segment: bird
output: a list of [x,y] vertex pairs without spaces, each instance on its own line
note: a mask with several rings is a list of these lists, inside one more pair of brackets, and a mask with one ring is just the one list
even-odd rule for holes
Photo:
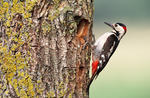
[[113,29],[109,32],[104,33],[104,34],[97,39],[92,47],[92,76],[89,81],[88,85],[87,90],[89,90],[89,88],[93,80],[97,78],[100,72],[102,71],[109,61],[109,60],[115,51],[118,46],[120,42],[120,41],[126,33],[127,31],[126,25],[125,25],[122,23],[117,22],[117,23],[112,24],[105,22],[104,23]]

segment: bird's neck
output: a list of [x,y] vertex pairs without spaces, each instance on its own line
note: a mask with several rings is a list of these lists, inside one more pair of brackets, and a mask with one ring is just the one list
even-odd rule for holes
[[110,31],[113,33],[118,37],[120,36],[118,35],[120,35],[118,31],[114,30]]
[[118,38],[120,41],[124,35],[124,32],[119,32],[115,30],[110,31],[115,34]]

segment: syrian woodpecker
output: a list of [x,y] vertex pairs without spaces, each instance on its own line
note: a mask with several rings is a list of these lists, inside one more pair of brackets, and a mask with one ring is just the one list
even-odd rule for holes
[[103,22],[107,25],[110,26],[113,30],[109,32],[104,33],[103,35],[98,38],[94,44],[94,46],[92,48],[92,76],[89,82],[87,90],[88,89],[89,91],[89,88],[92,82],[99,74],[104,68],[115,51],[119,43],[122,38],[126,33],[127,30],[125,25],[121,23],[110,24],[106,22]]

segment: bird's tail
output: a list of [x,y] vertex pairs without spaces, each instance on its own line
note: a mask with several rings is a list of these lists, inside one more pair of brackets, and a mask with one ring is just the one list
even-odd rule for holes
[[90,81],[88,83],[87,88],[87,92],[89,92],[89,89],[91,84],[97,75],[97,72],[95,72],[90,79]]

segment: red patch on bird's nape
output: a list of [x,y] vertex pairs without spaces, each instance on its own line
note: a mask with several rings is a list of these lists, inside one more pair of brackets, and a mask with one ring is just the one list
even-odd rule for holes
[[124,25],[123,28],[125,31],[126,33],[127,29]]
[[97,70],[99,62],[98,60],[94,61],[92,63],[92,75],[94,75]]

